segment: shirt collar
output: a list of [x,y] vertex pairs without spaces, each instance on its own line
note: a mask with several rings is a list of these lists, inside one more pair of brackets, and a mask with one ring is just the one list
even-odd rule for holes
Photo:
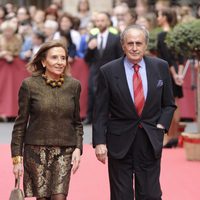
[[102,33],[99,33],[99,36],[103,36],[104,38],[108,36],[109,32],[108,29],[106,30]]
[[[133,63],[130,62],[126,56],[124,60],[124,61],[129,68],[132,69],[133,67]],[[145,66],[145,63],[143,57],[142,60],[138,63],[137,64],[142,68],[146,67]]]

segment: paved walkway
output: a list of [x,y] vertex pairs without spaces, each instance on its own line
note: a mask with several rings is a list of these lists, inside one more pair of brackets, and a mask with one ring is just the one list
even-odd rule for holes
[[[8,122],[0,122],[0,144],[9,144],[11,140],[11,135],[14,123]],[[87,125],[88,126],[84,126],[84,144],[91,144],[92,138],[92,127]]]
[[[1,122],[0,125],[0,144],[9,144],[11,140],[11,135],[14,123]],[[84,144],[91,144],[92,140],[92,127],[89,125],[85,126],[84,127]],[[188,122],[190,123],[185,123],[187,124],[186,127],[185,132],[197,132],[197,123],[195,122]]]

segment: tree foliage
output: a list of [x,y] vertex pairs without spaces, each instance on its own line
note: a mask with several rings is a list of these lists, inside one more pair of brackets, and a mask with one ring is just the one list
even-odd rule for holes
[[169,32],[169,34],[167,34],[166,41],[168,47],[177,54],[183,55],[185,57],[190,57],[195,55],[199,55],[200,51],[200,19],[196,19],[188,23],[182,23],[175,26],[172,31]]

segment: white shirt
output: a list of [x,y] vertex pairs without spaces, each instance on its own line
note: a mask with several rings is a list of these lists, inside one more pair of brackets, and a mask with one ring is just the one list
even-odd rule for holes
[[[124,65],[126,77],[129,89],[133,102],[134,102],[133,83],[133,73],[134,75],[133,63],[130,62],[127,58],[126,56],[124,60]],[[139,71],[142,81],[143,88],[144,94],[145,100],[147,96],[148,86],[147,88],[147,83],[146,66],[144,61],[143,59],[138,63],[136,63],[140,66]]]
[[103,49],[105,49],[107,42],[109,32],[107,29],[105,32],[101,33],[100,32],[97,36],[97,41],[98,47],[97,45],[98,49],[100,49],[101,41],[102,36],[103,38]]
[[[76,46],[76,50],[78,50],[80,46],[81,36],[79,32],[75,30],[71,29],[70,32],[71,37],[72,41],[75,45]],[[57,31],[54,35],[53,39],[60,39],[61,37],[60,32]]]

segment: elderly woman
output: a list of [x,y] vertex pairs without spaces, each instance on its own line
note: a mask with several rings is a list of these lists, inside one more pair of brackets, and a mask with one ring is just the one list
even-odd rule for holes
[[[54,37],[56,33],[56,32],[58,29],[58,22],[57,22],[54,20],[47,19],[44,23],[44,32],[46,39],[46,41],[50,41],[50,40],[54,39]],[[58,39],[60,39],[59,37]]]
[[6,21],[1,24],[0,29],[2,33],[0,36],[0,58],[2,58],[6,60],[8,62],[12,62],[14,57],[19,55],[20,50],[22,45],[22,40],[20,36],[15,33],[17,29],[17,25],[14,22],[10,21]]
[[13,162],[13,170],[15,177],[21,176],[24,169],[24,191],[26,197],[36,197],[37,200],[65,200],[67,196],[68,192],[71,170],[74,174],[79,166],[81,151],[82,153],[82,142],[83,128],[79,113],[79,100],[81,88],[79,81],[68,75],[69,66],[67,60],[68,54],[65,47],[61,41],[52,40],[43,44],[32,60],[27,66],[32,73],[32,77],[25,79],[23,82],[19,92],[19,114],[16,119],[12,135],[11,149]]

